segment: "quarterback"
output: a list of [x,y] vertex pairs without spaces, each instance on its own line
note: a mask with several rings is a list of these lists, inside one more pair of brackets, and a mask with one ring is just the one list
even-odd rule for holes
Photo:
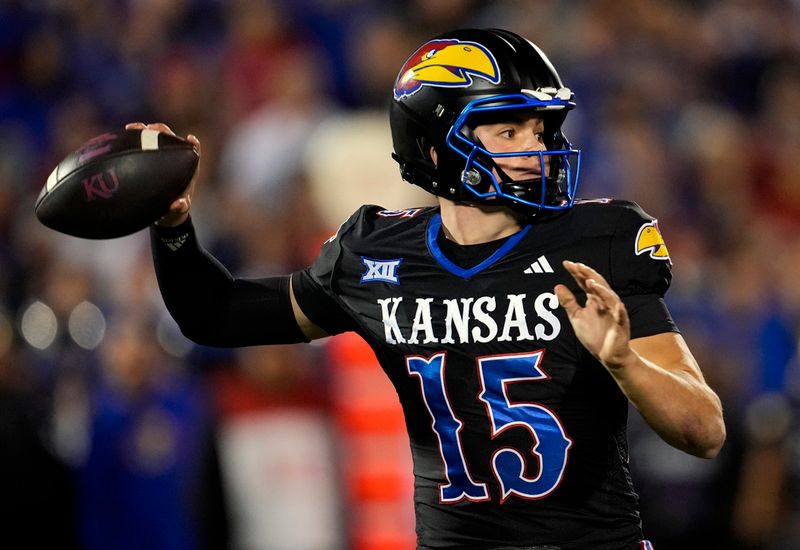
[[[418,549],[634,550],[652,548],[644,536],[628,465],[626,427],[629,402],[667,443],[694,456],[713,458],[726,440],[721,403],[707,383],[664,303],[673,265],[657,222],[634,203],[612,199],[577,200],[581,154],[566,139],[561,126],[576,101],[544,53],[530,41],[501,29],[470,29],[450,32],[429,41],[412,54],[395,79],[390,117],[395,157],[403,178],[437,196],[438,206],[391,210],[366,204],[345,221],[309,268],[283,277],[248,279],[234,277],[199,245],[190,218],[191,186],[150,230],[157,278],[167,307],[188,338],[207,345],[232,346],[297,343],[353,330],[368,342],[396,390],[404,412],[414,465]],[[163,123],[148,127],[169,132]]]

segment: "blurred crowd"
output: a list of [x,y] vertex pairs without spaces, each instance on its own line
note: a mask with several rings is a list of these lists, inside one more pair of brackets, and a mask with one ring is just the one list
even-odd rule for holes
[[166,313],[153,276],[146,231],[121,239],[85,242],[41,227],[32,212],[36,196],[58,161],[89,138],[133,121],[166,121],[179,135],[197,134],[204,150],[193,212],[201,239],[237,276],[281,274],[307,266],[325,240],[361,202],[399,208],[431,203],[429,198],[401,180],[390,155],[387,107],[396,71],[422,41],[457,26],[504,27],[529,37],[547,52],[580,105],[567,119],[566,134],[585,153],[580,196],[630,198],[658,219],[675,266],[667,303],[726,411],[728,442],[716,461],[685,456],[662,443],[631,410],[630,442],[634,480],[641,494],[644,529],[657,548],[800,549],[800,237],[800,3],[796,0],[69,0],[0,0],[0,511],[2,548],[398,550],[414,547],[410,460],[397,401],[369,351],[347,334],[307,346],[223,350],[196,346],[181,336]]

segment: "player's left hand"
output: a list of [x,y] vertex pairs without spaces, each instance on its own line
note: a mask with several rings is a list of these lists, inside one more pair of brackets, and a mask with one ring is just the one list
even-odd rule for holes
[[581,307],[573,293],[564,285],[558,284],[554,289],[561,305],[566,312],[578,339],[605,367],[612,371],[621,367],[632,351],[630,347],[630,326],[627,311],[619,296],[615,293],[601,274],[585,264],[567,261],[562,264],[573,277],[581,289],[586,292],[587,297],[585,305]]

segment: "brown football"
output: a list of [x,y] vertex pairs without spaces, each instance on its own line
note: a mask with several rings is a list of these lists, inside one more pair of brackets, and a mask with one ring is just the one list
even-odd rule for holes
[[197,168],[199,155],[191,143],[177,136],[149,129],[136,129],[107,133],[94,137],[61,161],[51,173],[36,202],[35,211],[39,220],[47,227],[72,236],[90,239],[109,239],[125,236],[146,228],[166,212],[171,204],[188,186]]

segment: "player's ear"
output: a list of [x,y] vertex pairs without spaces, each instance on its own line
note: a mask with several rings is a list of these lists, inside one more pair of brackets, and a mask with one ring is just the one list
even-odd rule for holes
[[430,157],[434,164],[435,165],[437,165],[438,154],[433,146],[431,146],[429,151]]

